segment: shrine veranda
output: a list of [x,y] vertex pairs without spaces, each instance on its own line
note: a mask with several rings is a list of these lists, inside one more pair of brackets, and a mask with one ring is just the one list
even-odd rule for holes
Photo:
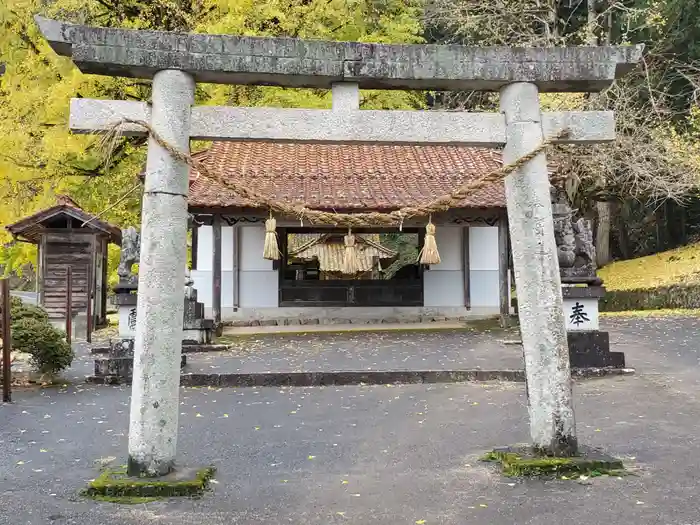
[[[539,92],[591,92],[600,91],[637,64],[642,54],[639,47],[561,48],[472,48],[457,46],[373,44],[154,32],[78,26],[36,17],[41,31],[56,52],[69,57],[85,73],[153,79],[152,103],[80,100],[72,103],[71,129],[91,133],[107,130],[126,118],[144,121],[174,150],[188,154],[190,139],[292,141],[343,143],[356,142],[503,146],[503,163],[513,164],[556,135],[562,143],[592,143],[614,139],[614,118],[610,112],[542,114],[539,103]],[[182,284],[185,280],[188,178],[189,167],[150,135],[141,226],[141,249],[129,442],[129,473],[159,476],[172,471],[176,460],[179,402],[179,354],[183,322]],[[554,456],[576,454],[577,444],[562,293],[553,227],[546,156],[542,151],[505,179],[505,190],[528,389],[531,445]],[[196,82],[334,88],[340,99],[330,111],[262,108],[193,107]],[[378,89],[483,90],[500,92],[501,113],[484,115],[458,112],[360,111],[357,89]],[[131,134],[147,134],[143,126],[131,123],[123,130]]]

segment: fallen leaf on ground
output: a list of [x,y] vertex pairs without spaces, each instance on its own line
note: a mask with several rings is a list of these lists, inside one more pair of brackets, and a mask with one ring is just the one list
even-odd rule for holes
[[422,525],[426,523],[426,520],[424,519],[420,519],[422,520],[416,520],[415,523],[417,525]]

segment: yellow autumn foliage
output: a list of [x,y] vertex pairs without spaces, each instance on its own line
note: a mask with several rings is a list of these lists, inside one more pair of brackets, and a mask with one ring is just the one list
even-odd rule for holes
[[[35,14],[81,23],[140,29],[165,29],[174,27],[195,32],[314,38],[376,42],[421,42],[420,0],[155,0],[148,2],[137,0],[102,1],[96,0],[3,0],[0,4],[0,63],[6,63],[6,72],[0,79],[0,245],[0,265],[5,272],[16,271],[24,264],[35,262],[35,248],[25,243],[12,243],[5,226],[54,203],[57,194],[67,193],[89,212],[100,213],[133,187],[145,158],[145,145],[128,143],[107,173],[102,166],[97,137],[74,135],[68,131],[69,101],[74,97],[126,100],[149,100],[150,82],[137,79],[114,78],[81,74],[68,58],[57,56],[44,41],[32,20]],[[321,90],[199,84],[196,92],[197,104],[294,107],[330,107],[330,93]],[[423,105],[422,94],[414,92],[364,91],[363,108],[417,108]],[[104,214],[104,219],[122,227],[139,224],[140,194],[135,191],[130,197]],[[113,271],[117,261],[118,251],[110,250],[110,266]],[[193,144],[197,150],[207,144]]]
[[598,271],[598,275],[603,279],[605,287],[609,290],[622,290],[643,289],[682,283],[693,283],[700,282],[700,242],[675,249],[643,257],[611,263]]

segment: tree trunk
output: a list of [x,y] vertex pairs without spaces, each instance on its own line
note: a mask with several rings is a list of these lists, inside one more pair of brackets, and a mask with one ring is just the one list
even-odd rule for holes
[[619,245],[619,250],[622,257],[625,260],[630,258],[630,252],[628,230],[628,223],[627,221],[630,214],[629,211],[629,206],[627,202],[623,202],[621,205],[619,214],[617,218]]
[[611,220],[611,211],[612,203],[607,201],[595,203],[598,217],[596,223],[596,249],[597,265],[600,268],[610,262],[610,242]]
[[687,215],[687,211],[684,205],[679,207],[678,211],[680,216],[679,225],[679,238],[678,240],[680,245],[684,245],[688,242],[687,231],[687,220],[686,222]]

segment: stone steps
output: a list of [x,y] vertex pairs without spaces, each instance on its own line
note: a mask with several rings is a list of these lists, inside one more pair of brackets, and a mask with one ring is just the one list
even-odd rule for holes
[[[421,370],[399,371],[349,371],[271,372],[253,373],[181,373],[180,385],[184,387],[273,387],[294,386],[298,387],[364,385],[456,383],[494,381],[525,382],[525,370],[477,370]],[[604,368],[587,369],[572,369],[572,377],[579,379],[597,378],[608,376],[624,376],[634,374],[634,369]],[[89,376],[87,382],[97,384],[129,384],[129,379],[115,375]]]

